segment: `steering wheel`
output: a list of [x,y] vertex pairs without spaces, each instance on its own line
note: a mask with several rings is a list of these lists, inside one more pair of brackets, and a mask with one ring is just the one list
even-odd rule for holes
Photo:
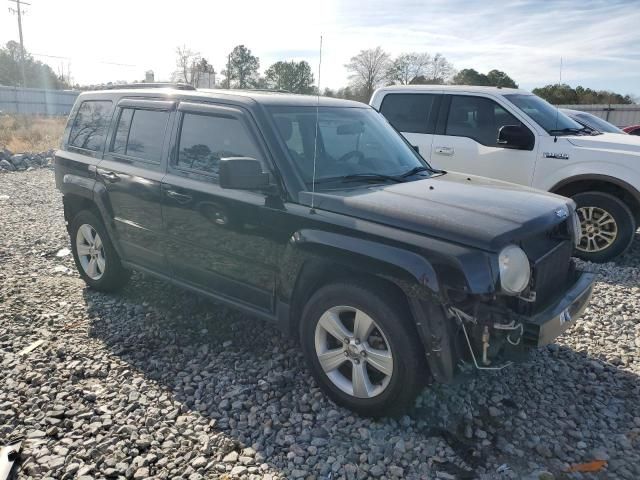
[[357,157],[357,161],[359,162],[365,159],[365,156],[361,151],[357,150],[353,150],[343,155],[338,159],[338,163],[345,163],[353,157]]

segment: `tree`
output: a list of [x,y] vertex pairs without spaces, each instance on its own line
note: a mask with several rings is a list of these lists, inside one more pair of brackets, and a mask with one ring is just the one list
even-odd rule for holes
[[488,85],[488,79],[486,75],[480,73],[474,69],[462,69],[453,77],[452,82],[457,85],[467,85],[484,86]]
[[452,82],[458,85],[491,86],[510,88],[519,88],[515,81],[504,72],[495,69],[486,74],[487,75],[480,73],[474,69],[463,69],[454,76]]
[[227,84],[229,85],[231,81],[236,81],[236,87],[242,89],[254,86],[258,80],[259,58],[252,55],[250,50],[243,45],[238,45],[232,51],[228,59],[228,71],[223,72],[227,78]]
[[436,53],[430,63],[430,70],[428,78],[430,80],[434,83],[440,84],[445,82],[454,74],[455,70],[452,64],[440,53]]
[[387,71],[387,79],[394,83],[398,83],[402,85],[408,85],[418,77],[424,76],[430,66],[431,56],[427,53],[417,53],[405,53],[400,55],[392,61]]
[[178,71],[174,73],[174,80],[182,82],[195,86],[198,79],[198,64],[200,63],[201,59],[200,55],[183,45],[182,47],[176,47],[176,64]]
[[309,94],[314,92],[314,77],[311,71],[310,65],[305,61],[296,62],[292,61],[288,62],[284,61],[279,61],[270,66],[265,73],[265,76],[269,87],[274,89],[285,90],[294,93]]
[[597,91],[589,88],[578,86],[574,89],[566,84],[546,85],[540,88],[533,89],[533,93],[543,98],[552,104],[561,105],[590,104],[628,104],[633,103],[633,99],[628,95],[622,95],[617,93],[604,90]]
[[508,88],[519,88],[516,82],[504,72],[494,69],[490,71],[486,76],[488,80],[488,85],[492,86]]
[[20,65],[21,57],[20,53],[21,49],[20,44],[14,41],[9,41],[4,48],[0,48],[0,85],[15,86],[24,86],[34,88],[59,89],[69,88],[70,86],[64,79],[56,75],[52,68],[48,65],[34,59],[28,52],[24,51],[24,61],[26,85],[23,85]]
[[361,89],[363,95],[370,98],[374,90],[385,80],[390,61],[390,56],[379,46],[374,49],[364,50],[360,51],[359,54],[351,58],[349,63],[345,65],[350,74],[350,78],[354,87]]

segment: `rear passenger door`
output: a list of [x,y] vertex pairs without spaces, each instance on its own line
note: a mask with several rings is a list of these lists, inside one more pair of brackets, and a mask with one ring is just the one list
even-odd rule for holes
[[264,312],[272,311],[275,285],[274,242],[269,233],[270,210],[266,207],[267,197],[263,192],[222,189],[218,182],[218,163],[221,158],[243,156],[265,161],[264,149],[249,116],[241,108],[183,102],[179,106],[170,161],[167,174],[162,184],[163,200],[163,215],[166,233],[166,252],[175,277],[179,280],[220,296],[249,305]]
[[163,225],[161,211],[161,181],[165,174],[168,143],[167,136],[173,119],[175,103],[171,101],[130,99],[124,99],[119,102],[111,131],[110,140],[102,161],[97,167],[97,178],[103,186],[102,193],[108,206],[118,240],[123,250],[124,260],[134,263],[138,266],[166,274],[170,273],[164,255],[161,239],[163,232]]
[[443,95],[432,93],[389,93],[384,97],[380,107],[380,111],[396,130],[402,133],[410,144],[417,147],[423,158],[429,161],[440,102]]
[[525,185],[531,185],[536,161],[536,145],[530,150],[520,150],[505,148],[497,142],[499,129],[506,125],[519,125],[528,130],[532,138],[536,138],[533,131],[505,107],[494,100],[483,96],[464,94],[466,95],[448,95],[444,97],[443,105],[432,147],[431,162],[437,168],[473,174]]

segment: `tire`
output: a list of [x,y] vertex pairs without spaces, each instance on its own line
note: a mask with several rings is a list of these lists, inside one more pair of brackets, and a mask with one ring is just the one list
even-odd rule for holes
[[602,192],[592,191],[575,194],[572,198],[576,203],[578,214],[581,221],[582,237],[576,251],[576,256],[585,260],[597,263],[607,262],[624,253],[630,246],[634,238],[636,227],[635,217],[627,205],[615,196]]
[[123,267],[119,257],[109,237],[102,221],[92,212],[88,210],[82,210],[72,220],[69,230],[73,256],[77,268],[81,276],[87,285],[93,289],[105,292],[115,291],[127,284],[131,273]]
[[[338,404],[346,407],[361,415],[374,417],[402,415],[412,406],[416,396],[424,385],[429,376],[423,349],[417,339],[417,334],[411,320],[411,315],[404,302],[375,285],[358,285],[343,283],[334,283],[321,288],[310,299],[304,308],[300,328],[301,345],[309,367],[315,379],[326,394]],[[335,328],[336,323],[329,320],[337,318],[349,334],[349,344],[327,331],[346,331]],[[373,322],[368,334],[356,335],[355,317],[361,327]],[[369,383],[361,381],[352,382],[356,371],[365,373]],[[325,355],[324,369],[319,358],[320,353]],[[380,370],[372,366],[375,362],[379,366]],[[365,378],[358,374],[359,379]]]

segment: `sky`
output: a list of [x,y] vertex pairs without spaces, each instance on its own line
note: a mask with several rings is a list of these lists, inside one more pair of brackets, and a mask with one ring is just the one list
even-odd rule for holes
[[[456,69],[473,68],[484,73],[494,68],[505,71],[525,90],[559,81],[562,57],[562,81],[571,85],[611,90],[640,97],[640,3],[636,0],[514,0],[510,1],[440,0],[316,0],[168,1],[127,0],[27,0],[31,5],[24,7],[23,28],[25,48],[56,71],[70,71],[74,83],[90,84],[143,79],[145,70],[154,70],[156,80],[168,80],[175,69],[175,47],[184,45],[208,59],[218,71],[224,69],[227,55],[237,44],[245,44],[260,60],[261,72],[278,60],[308,60],[318,81],[319,37],[323,36],[321,87],[340,88],[348,83],[348,73],[344,66],[360,50],[380,46],[392,56],[405,52],[443,53]],[[18,39],[17,18],[6,9],[0,14],[0,43]]]

